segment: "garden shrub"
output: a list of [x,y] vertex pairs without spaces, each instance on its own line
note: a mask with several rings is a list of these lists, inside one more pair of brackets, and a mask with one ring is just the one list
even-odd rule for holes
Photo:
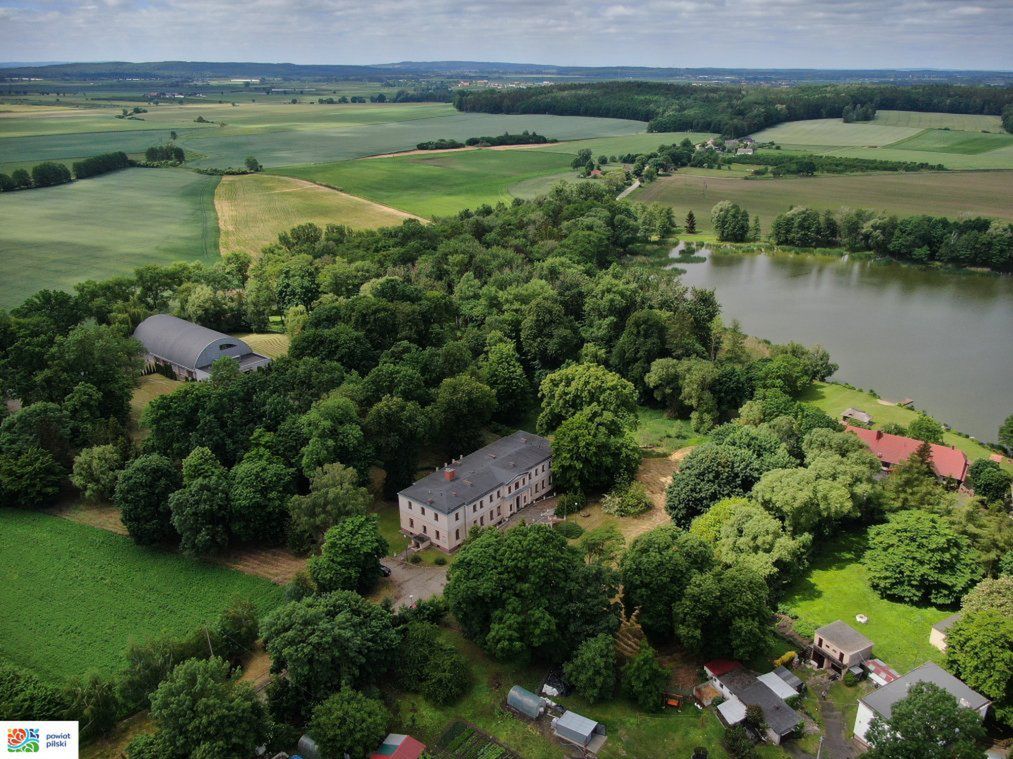
[[555,529],[566,538],[571,539],[575,539],[581,536],[585,531],[580,525],[574,522],[565,521],[556,524]]

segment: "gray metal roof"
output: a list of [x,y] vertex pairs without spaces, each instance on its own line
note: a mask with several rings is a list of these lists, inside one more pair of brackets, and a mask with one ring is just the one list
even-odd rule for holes
[[934,630],[941,632],[945,632],[954,624],[962,618],[962,613],[958,612],[938,622],[932,626]]
[[838,620],[815,630],[816,635],[833,644],[841,650],[847,653],[853,653],[873,645],[872,641],[844,622]]
[[598,726],[597,722],[571,711],[566,711],[556,722],[557,727],[564,728],[582,736],[588,738],[594,734]]
[[778,666],[774,668],[773,672],[791,687],[798,691],[802,688],[804,684],[802,680],[783,666]]
[[254,353],[244,341],[188,321],[166,314],[156,314],[146,319],[138,325],[133,336],[143,344],[147,352],[183,367],[193,370],[197,369],[196,363],[203,350],[220,339],[245,347],[247,353]]
[[872,710],[886,719],[890,719],[893,705],[907,697],[909,689],[915,684],[921,682],[931,683],[941,688],[957,699],[961,706],[977,710],[989,703],[989,699],[973,690],[964,683],[934,663],[928,662],[860,699],[864,703]]
[[523,431],[518,431],[471,453],[447,467],[454,470],[454,478],[447,481],[444,469],[439,469],[398,493],[444,514],[450,513],[462,506],[480,498],[489,492],[512,481],[519,475],[551,457],[551,447],[548,439]]
[[754,675],[744,669],[736,669],[718,678],[745,706],[756,705],[760,707],[768,727],[779,735],[784,736],[791,732],[801,720],[800,716],[776,693]]

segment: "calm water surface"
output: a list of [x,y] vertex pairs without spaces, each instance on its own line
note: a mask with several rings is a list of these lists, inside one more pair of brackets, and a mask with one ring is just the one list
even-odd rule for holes
[[716,289],[726,322],[737,317],[746,332],[778,342],[794,340],[807,344],[822,343],[841,367],[835,378],[863,388],[873,388],[884,398],[895,400],[910,396],[917,406],[957,429],[984,440],[995,441],[1000,422],[1013,411],[1013,277],[955,274],[898,265],[799,255],[720,254],[703,251],[708,261],[694,264],[678,263],[684,284]]

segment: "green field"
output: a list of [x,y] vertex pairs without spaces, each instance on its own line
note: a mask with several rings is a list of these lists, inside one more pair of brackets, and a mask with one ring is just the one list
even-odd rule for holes
[[772,141],[785,147],[844,146],[883,146],[914,135],[921,131],[918,127],[905,127],[875,122],[844,123],[841,119],[815,119],[802,121],[786,122],[764,130],[753,135],[757,142],[768,142]]
[[[375,154],[412,149],[418,142],[446,137],[456,139],[530,130],[561,140],[627,135],[644,132],[644,122],[617,119],[540,115],[500,115],[456,112],[449,104],[318,105],[309,103],[270,103],[208,104],[152,107],[139,121],[114,118],[119,109],[106,109],[17,111],[0,118],[0,165],[26,161],[59,160],[117,150],[135,154],[169,139],[170,129],[178,132],[178,145],[197,155],[192,163],[198,166],[240,166],[247,155],[254,155],[266,166],[338,161]],[[199,116],[212,123],[198,124],[193,121]]]
[[[896,423],[906,427],[919,416],[919,412],[912,409],[885,402],[868,393],[838,384],[817,382],[802,396],[802,400],[811,403],[838,420],[847,408],[857,408],[870,414],[873,418],[872,429],[880,428],[883,424]],[[994,452],[978,442],[950,431],[946,431],[943,437],[943,442],[964,452],[971,462],[988,457]],[[1008,459],[1003,466],[1013,473],[1013,464]]]
[[1003,130],[1000,117],[995,115],[957,114],[930,112],[879,110],[873,122],[875,124],[890,126],[912,127],[920,129],[947,129],[977,132],[984,130],[1000,132]]
[[896,149],[929,152],[936,152],[961,155],[977,155],[999,149],[1013,146],[1013,134],[990,134],[934,129],[929,129],[890,145],[891,149]]
[[277,241],[278,233],[310,221],[324,227],[328,224],[342,224],[355,230],[398,225],[409,215],[365,200],[293,178],[261,174],[223,177],[215,194],[215,205],[220,231],[220,247],[222,254],[240,250],[255,255],[266,245]]
[[794,205],[804,205],[819,209],[864,208],[904,215],[925,214],[949,216],[980,215],[1013,221],[1013,205],[1008,201],[1013,194],[1013,171],[991,172],[932,172],[867,174],[746,180],[727,171],[696,170],[692,172],[680,171],[669,177],[663,177],[631,194],[631,200],[663,203],[674,207],[680,220],[689,209],[694,210],[701,230],[710,231],[710,209],[720,200],[731,200],[759,217],[766,233],[774,217]]
[[216,261],[218,254],[218,229],[212,197],[220,178],[173,169],[131,169],[56,187],[0,195],[0,215],[5,220],[0,226],[0,307],[11,307],[39,288],[70,289],[75,283],[89,278],[102,279],[131,272],[140,265],[186,260]]
[[0,570],[0,604],[5,609],[0,624],[0,656],[54,683],[92,671],[109,674],[124,666],[123,653],[128,641],[167,633],[181,636],[206,623],[212,623],[234,597],[253,599],[262,613],[283,602],[283,589],[267,581],[210,564],[200,563],[172,553],[139,548],[126,537],[33,511],[0,510],[0,554],[5,558]]
[[[931,626],[951,614],[953,610],[915,606],[884,600],[869,587],[866,571],[860,560],[866,548],[864,534],[845,533],[817,547],[810,569],[806,575],[787,588],[781,605],[813,629],[839,619],[857,628],[874,643],[873,654],[903,674],[927,661],[940,661],[943,655],[928,643]],[[857,614],[867,614],[868,624],[860,625],[854,620]]]
[[361,197],[426,217],[453,214],[465,208],[473,208],[484,203],[493,204],[511,199],[510,187],[533,178],[560,174],[568,169],[571,159],[570,155],[535,149],[523,150],[479,150],[340,162],[330,164],[287,167],[275,171],[282,174],[321,183]]

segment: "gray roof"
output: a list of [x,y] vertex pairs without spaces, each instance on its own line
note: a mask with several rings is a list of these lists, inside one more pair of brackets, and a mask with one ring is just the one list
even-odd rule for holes
[[447,480],[443,469],[435,471],[398,493],[442,513],[447,514],[466,504],[478,499],[495,489],[514,480],[517,476],[551,457],[551,446],[546,438],[522,431],[518,431],[471,453],[447,467],[454,470],[454,479]]
[[946,632],[954,624],[962,618],[962,613],[958,612],[938,622],[932,626],[934,630],[941,632]]
[[247,353],[254,353],[244,341],[188,321],[166,314],[156,314],[142,321],[134,331],[134,337],[142,343],[148,353],[186,368],[197,369],[196,362],[205,348],[219,340],[225,340],[245,348]]
[[961,681],[934,663],[928,662],[860,699],[864,703],[872,710],[886,719],[890,719],[893,705],[907,697],[910,687],[919,682],[926,682],[934,684],[946,691],[960,702],[962,706],[976,710],[990,703],[989,699],[973,690]]
[[719,677],[720,681],[746,706],[758,705],[761,709],[768,727],[777,734],[783,736],[791,732],[802,719],[797,712],[770,688],[751,673],[743,669],[737,669]]
[[815,630],[816,636],[820,637],[836,646],[841,650],[848,653],[856,652],[873,645],[872,641],[844,622],[838,620]]
[[597,722],[571,711],[566,711],[555,723],[557,727],[564,728],[585,737],[590,737],[594,734],[598,726]]
[[778,666],[774,668],[773,672],[785,682],[797,691],[801,689],[804,684],[802,680],[783,666]]

